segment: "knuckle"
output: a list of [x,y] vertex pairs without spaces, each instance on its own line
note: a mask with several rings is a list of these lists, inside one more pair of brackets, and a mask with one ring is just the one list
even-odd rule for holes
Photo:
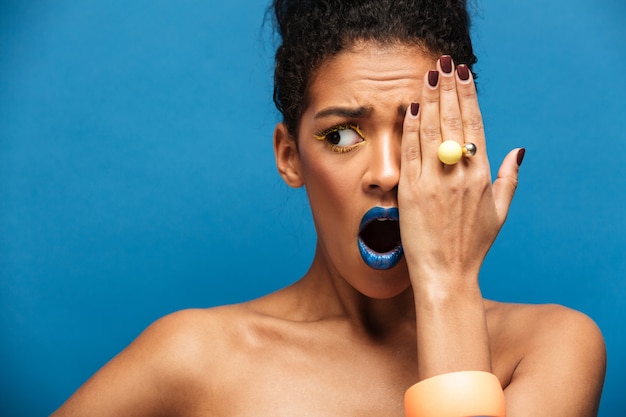
[[475,193],[480,196],[488,192],[491,188],[491,177],[488,172],[483,172],[480,170],[481,172],[474,173],[470,179],[468,178],[467,186],[469,187],[468,192]]
[[450,181],[447,191],[449,195],[455,196],[462,192],[463,186],[460,182],[456,181]]
[[440,197],[439,191],[431,187],[428,188],[422,189],[421,189],[419,194],[418,196],[418,202],[420,201],[419,200],[426,201],[437,201]]
[[468,130],[476,132],[480,132],[484,129],[482,118],[480,115],[472,115],[474,116],[470,116],[465,119],[464,124]]
[[419,146],[413,145],[409,145],[405,150],[405,158],[410,161],[419,159],[421,154]]
[[473,88],[463,88],[459,93],[461,99],[468,100],[475,100],[477,96],[476,94],[476,90]]
[[442,124],[451,129],[456,130],[460,130],[463,124],[463,122],[460,116],[455,114],[447,114],[442,116]]
[[445,194],[452,198],[456,198],[460,195],[464,194],[467,187],[467,182],[464,174],[459,170],[454,169],[452,172],[448,172],[446,176],[445,185]]
[[433,92],[427,92],[422,95],[422,105],[438,105],[439,101],[439,95]]
[[403,128],[403,132],[404,134],[409,133],[418,133],[420,128],[419,123],[407,118],[405,121]]
[[456,85],[453,78],[449,77],[441,77],[440,88],[440,90],[447,92],[452,92],[456,91]]
[[471,169],[471,180],[474,185],[471,188],[482,191],[489,188],[491,185],[491,176],[488,168],[475,167]]
[[438,126],[432,125],[425,125],[427,126],[423,126],[421,134],[424,139],[431,140],[438,140],[440,136],[440,130]]

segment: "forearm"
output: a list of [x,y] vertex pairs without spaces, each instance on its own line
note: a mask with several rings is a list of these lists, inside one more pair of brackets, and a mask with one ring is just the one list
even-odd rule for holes
[[[421,284],[414,285],[414,291],[416,314],[418,363],[418,376],[419,380],[444,373],[466,370],[478,370],[491,372],[491,362],[489,342],[483,299],[478,284],[464,286],[442,285],[441,283],[427,284],[421,280]],[[455,282],[468,282],[468,279],[460,279]]]

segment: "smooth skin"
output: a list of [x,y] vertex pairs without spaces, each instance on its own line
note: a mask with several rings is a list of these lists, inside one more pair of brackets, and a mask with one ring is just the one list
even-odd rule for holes
[[[310,84],[309,100],[301,120],[297,142],[280,123],[274,133],[277,170],[290,187],[306,186],[318,237],[315,257],[308,272],[292,286],[248,303],[203,310],[185,310],[160,319],[81,387],[53,416],[378,416],[403,416],[403,394],[411,385],[430,376],[461,370],[493,371],[504,387],[508,417],[587,417],[597,415],[606,362],[603,338],[595,324],[585,315],[560,306],[507,304],[483,299],[478,281],[479,268],[505,220],[518,180],[517,148],[502,161],[495,183],[491,181],[483,127],[473,79],[461,80],[457,71],[443,72],[441,61],[415,46],[359,43],[323,63]],[[405,259],[387,272],[372,270],[361,261],[356,242],[361,216],[373,206],[399,207]],[[453,166],[444,166],[437,158],[437,148],[443,139],[476,143],[478,154]],[[343,128],[341,150],[314,136],[346,123],[359,129]],[[429,70],[439,71],[438,83],[433,87],[428,83]]]

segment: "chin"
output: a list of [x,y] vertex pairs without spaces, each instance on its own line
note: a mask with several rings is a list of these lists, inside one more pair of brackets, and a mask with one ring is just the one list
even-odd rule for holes
[[357,268],[358,274],[355,276],[356,280],[348,280],[355,290],[367,297],[374,299],[391,299],[400,295],[410,288],[411,284],[409,278],[406,262],[402,260],[394,267],[390,269],[382,271],[373,269],[361,262],[361,268]]

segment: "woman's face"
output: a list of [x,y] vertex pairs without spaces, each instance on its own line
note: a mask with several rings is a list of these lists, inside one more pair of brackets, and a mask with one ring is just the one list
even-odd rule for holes
[[[340,276],[362,293],[372,298],[388,298],[399,294],[410,285],[404,259],[389,269],[374,269],[366,264],[359,249],[359,237],[363,240],[362,221],[366,213],[374,207],[397,208],[397,189],[400,173],[400,150],[403,121],[408,106],[413,102],[419,102],[424,74],[436,66],[436,60],[417,47],[399,45],[383,47],[373,43],[362,43],[340,53],[322,64],[312,80],[308,93],[309,102],[300,122],[297,159],[298,174],[307,191],[318,236],[318,258],[328,269],[331,274]],[[379,252],[385,252],[390,242],[398,238],[397,222],[387,230],[370,231],[367,238],[369,246],[380,246]]]

